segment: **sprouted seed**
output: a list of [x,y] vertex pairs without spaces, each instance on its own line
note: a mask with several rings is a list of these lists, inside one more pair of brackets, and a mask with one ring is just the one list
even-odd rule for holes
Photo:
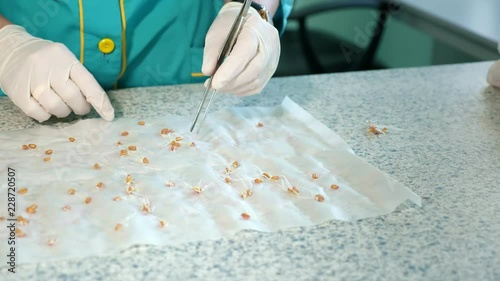
[[251,189],[247,189],[246,194],[248,196],[252,196],[253,192]]
[[70,211],[71,209],[72,208],[68,205],[64,205],[66,206],[62,207],[62,210],[65,211]]
[[234,168],[238,168],[239,166],[239,165],[238,161],[234,161],[232,164],[232,165]]
[[319,178],[317,174],[315,173],[314,172],[311,176],[311,177],[313,180],[317,180]]
[[144,203],[141,208],[141,212],[142,211],[146,213],[150,213],[151,211],[151,209],[150,204],[148,204]]
[[161,130],[161,135],[164,135],[169,134],[174,132],[174,130],[166,128],[165,128]]
[[180,143],[175,140],[174,140],[170,143],[171,147],[170,150],[173,151],[174,151],[181,146]]
[[273,176],[272,175],[271,180],[276,181],[280,179],[280,177],[278,176]]
[[175,141],[180,142],[178,141],[182,141],[182,137],[179,136],[175,138]]
[[380,129],[374,124],[369,121],[368,123],[369,125],[368,131],[376,135],[385,134],[387,132],[387,128],[383,127],[385,128]]
[[263,182],[263,180],[259,178],[255,178],[257,179],[254,179],[254,183],[259,184]]
[[117,196],[113,198],[113,201],[121,201],[121,197],[119,196]]
[[68,191],[68,194],[73,195],[76,193],[76,189],[72,188],[71,187]]
[[126,183],[128,184],[132,182],[132,178],[130,174],[129,173],[126,177]]
[[98,182],[96,185],[97,188],[103,188],[104,184],[102,182]]
[[315,200],[319,202],[324,202],[325,199],[323,195],[319,194],[315,195]]
[[159,227],[161,228],[165,228],[166,227],[168,223],[167,222],[163,220],[159,220]]
[[231,182],[230,178],[226,177],[225,176],[225,180],[224,178],[226,184],[231,184]]
[[127,189],[127,194],[129,194],[129,195],[133,193],[135,190],[132,186],[128,186]]
[[271,177],[268,173],[264,173],[262,174],[264,178],[269,179],[271,179]]
[[299,195],[299,191],[297,187],[293,186],[291,187],[290,188],[289,186],[288,191],[290,194],[298,196]]
[[16,227],[15,233],[17,238],[25,237],[26,235],[21,229],[17,228]]
[[30,221],[25,218],[21,216],[18,216],[17,218],[17,222],[18,221],[20,225],[27,225],[29,222]]
[[166,186],[170,187],[174,187],[175,185],[176,184],[172,181],[168,181],[166,184]]
[[33,204],[31,205],[30,206],[26,208],[26,212],[30,214],[32,214],[36,213],[38,206],[39,205]]
[[202,193],[202,191],[203,191],[201,187],[195,186],[193,186],[192,189],[195,193]]

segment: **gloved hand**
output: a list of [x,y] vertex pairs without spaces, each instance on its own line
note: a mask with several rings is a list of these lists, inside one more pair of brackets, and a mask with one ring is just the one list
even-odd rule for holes
[[[279,34],[276,28],[271,24],[262,19],[256,10],[250,7],[249,12],[242,27],[232,51],[220,67],[213,78],[212,82],[212,86],[219,91],[244,96],[260,93],[266,85],[276,70],[279,61],[280,51],[280,45]],[[209,76],[213,74],[219,54],[222,48],[226,38],[243,4],[234,2],[229,2],[223,6],[210,28],[206,37],[202,70],[205,75]]]
[[490,85],[500,88],[500,61],[499,59],[489,70],[487,80]]
[[91,110],[91,104],[103,118],[109,121],[114,118],[114,110],[106,94],[94,78],[71,52],[63,45],[31,36],[22,27],[14,25],[8,25],[0,29],[0,86],[6,94],[24,113],[40,122],[46,121],[53,115],[61,118],[67,116],[73,111],[80,116],[86,114]]
[[[487,80],[490,85],[500,88],[500,60],[498,60],[489,70]],[[499,41],[498,50],[500,54],[500,43]]]

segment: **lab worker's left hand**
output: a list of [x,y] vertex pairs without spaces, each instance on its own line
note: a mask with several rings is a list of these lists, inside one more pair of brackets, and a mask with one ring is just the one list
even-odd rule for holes
[[[212,86],[220,92],[230,93],[241,96],[245,96],[260,93],[275,72],[279,61],[280,51],[280,43],[279,34],[276,28],[270,23],[262,19],[256,10],[250,7],[248,14],[242,27],[232,51],[217,71],[212,80]],[[205,42],[205,46],[202,70],[204,74],[208,76],[212,75],[215,69],[218,57],[228,34],[243,4],[234,2],[230,2],[224,5],[208,31]]]

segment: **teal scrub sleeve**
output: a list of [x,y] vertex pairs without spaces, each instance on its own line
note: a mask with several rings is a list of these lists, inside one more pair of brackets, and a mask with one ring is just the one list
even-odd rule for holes
[[293,5],[293,0],[281,0],[277,11],[273,18],[273,21],[275,26],[278,30],[281,35],[284,31],[287,23],[287,20],[291,12]]

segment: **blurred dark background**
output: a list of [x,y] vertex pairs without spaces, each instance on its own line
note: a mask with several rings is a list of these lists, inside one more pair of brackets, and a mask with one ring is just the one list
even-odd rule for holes
[[494,0],[471,1],[467,0],[393,0],[389,1],[367,0],[295,0],[295,4],[285,32],[282,36],[282,53],[280,63],[275,76],[283,76],[406,67],[459,63],[500,59],[496,44],[500,38],[500,1]]

